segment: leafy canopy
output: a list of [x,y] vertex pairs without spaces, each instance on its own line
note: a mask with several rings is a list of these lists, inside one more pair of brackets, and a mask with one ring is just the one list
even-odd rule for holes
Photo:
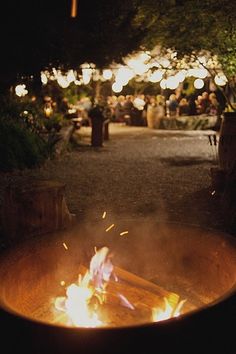
[[148,31],[144,41],[145,46],[151,48],[158,43],[165,47],[177,50],[179,56],[188,55],[204,50],[208,51],[213,55],[217,55],[220,63],[225,74],[230,77],[236,74],[236,3],[231,0],[181,0],[172,0],[162,1],[146,0],[143,5],[140,4],[137,20],[141,24],[148,27]]

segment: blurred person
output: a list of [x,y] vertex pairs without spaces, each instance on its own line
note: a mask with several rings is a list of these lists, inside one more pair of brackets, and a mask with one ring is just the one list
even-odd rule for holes
[[147,124],[148,128],[149,128],[153,129],[155,125],[156,116],[157,112],[156,107],[157,109],[157,105],[156,98],[153,96],[151,96],[147,105],[147,115],[146,120],[147,118]]
[[197,114],[200,114],[201,110],[201,107],[202,95],[198,95],[196,100],[195,101],[196,106]]
[[167,115],[169,119],[168,126],[168,128],[173,129],[177,128],[176,119],[179,114],[179,104],[175,94],[171,94],[169,97],[169,100],[165,103],[167,103]]
[[147,125],[147,109],[150,102],[151,95],[150,97],[150,95],[146,95],[144,98],[145,103],[143,107],[142,116],[144,123],[144,125]]
[[200,104],[199,110],[200,114],[205,114],[209,113],[209,109],[210,103],[208,91],[207,93],[206,91],[202,93],[202,98]]
[[102,96],[98,96],[94,101],[94,103],[88,112],[88,115],[91,120],[92,131],[91,136],[91,142],[92,146],[97,147],[101,147],[103,146],[103,142],[104,134],[103,136],[104,121],[111,118],[110,117],[110,110],[106,99]]
[[121,96],[118,96],[116,105],[115,106],[115,121],[118,122],[124,122],[124,107],[125,97],[123,95],[119,95]]
[[117,104],[117,96],[113,95],[112,96],[108,96],[107,99],[107,103],[111,111],[111,121],[115,122],[116,118],[115,112],[115,108]]
[[181,116],[185,116],[189,114],[189,104],[186,98],[182,98],[179,103],[179,115]]
[[127,95],[125,99],[124,106],[123,104],[124,115],[124,119],[126,124],[128,125],[132,125],[132,122],[134,111],[133,97],[131,95]]
[[192,116],[197,115],[196,97],[195,94],[191,94],[188,99],[188,115]]
[[143,112],[146,101],[145,103],[145,97],[143,94],[139,94],[134,98],[133,102],[134,106],[133,124],[134,125],[138,126],[142,126],[146,125],[146,119],[147,118],[143,117]]
[[209,114],[212,115],[216,115],[216,116],[218,115],[220,110],[220,106],[218,101],[216,97],[216,94],[212,92],[212,93],[209,94],[209,99],[210,103],[209,108]]
[[162,95],[157,95],[156,97],[156,101],[157,105],[156,108],[156,114],[155,127],[157,130],[160,126],[162,121],[165,117],[166,113],[166,106],[165,97]]
[[168,103],[168,107],[169,115],[170,117],[174,117],[178,116],[179,112],[179,104],[175,94],[171,94],[169,97]]
[[92,102],[90,98],[88,97],[83,97],[81,100],[81,102],[83,109],[87,111],[87,112],[91,109],[92,105]]

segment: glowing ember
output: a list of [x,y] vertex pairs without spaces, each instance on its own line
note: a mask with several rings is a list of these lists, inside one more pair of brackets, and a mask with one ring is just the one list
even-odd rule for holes
[[106,211],[104,211],[102,217],[104,220],[106,216]]

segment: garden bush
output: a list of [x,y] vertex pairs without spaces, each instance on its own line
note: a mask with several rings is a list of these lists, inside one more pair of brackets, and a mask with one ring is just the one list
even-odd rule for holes
[[49,153],[47,144],[37,133],[33,132],[22,125],[12,120],[7,121],[5,120],[0,120],[0,171],[11,171],[15,169],[20,169],[29,168],[40,165],[44,160],[48,157]]
[[0,171],[11,171],[15,169],[19,169],[30,168],[41,164],[49,157],[53,156],[55,149],[55,145],[60,138],[57,133],[63,124],[62,114],[56,113],[51,117],[47,118],[44,116],[43,105],[36,101],[26,97],[20,98],[10,95],[0,97]]

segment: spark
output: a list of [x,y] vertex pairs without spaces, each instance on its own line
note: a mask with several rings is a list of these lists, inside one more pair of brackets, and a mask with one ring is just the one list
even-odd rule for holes
[[102,217],[104,220],[105,218],[107,213],[108,212],[104,211]]
[[65,281],[62,280],[60,283],[61,286],[65,286]]
[[128,234],[128,231],[124,231],[120,233],[120,237],[121,236]]
[[114,226],[116,224],[111,224],[105,231],[107,232],[111,230]]
[[68,250],[68,247],[64,241],[63,244],[63,245],[66,250]]

